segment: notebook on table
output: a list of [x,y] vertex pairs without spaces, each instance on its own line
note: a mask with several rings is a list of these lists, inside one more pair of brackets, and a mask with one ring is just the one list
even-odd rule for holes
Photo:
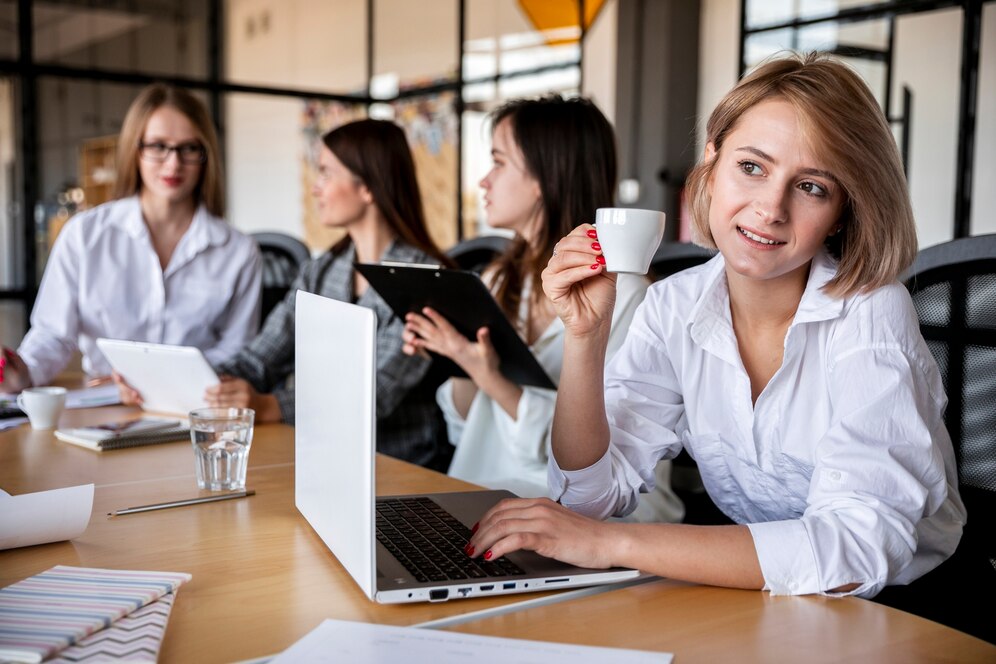
[[53,433],[58,440],[99,451],[185,440],[189,435],[189,422],[184,419],[172,419],[153,417],[143,417],[135,419],[67,429],[58,429]]
[[491,562],[468,558],[462,550],[470,535],[470,527],[494,504],[513,493],[494,490],[375,498],[376,420],[376,317],[370,309],[299,291],[296,297],[296,348],[295,505],[369,599],[383,603],[433,601],[604,584],[638,577],[636,570],[618,568],[595,570],[568,565],[524,550]]
[[[182,573],[85,568],[60,565],[0,590],[0,661],[41,662],[60,652],[70,661],[103,661],[136,660],[151,649],[153,662],[172,606],[172,594],[192,576]],[[131,621],[120,623],[125,616],[134,617]],[[139,613],[140,608],[156,607]]]

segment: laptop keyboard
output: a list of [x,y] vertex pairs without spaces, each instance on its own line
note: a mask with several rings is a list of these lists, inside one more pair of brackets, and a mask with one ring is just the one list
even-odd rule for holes
[[524,574],[523,570],[504,557],[491,561],[469,558],[463,550],[471,535],[471,531],[428,497],[377,500],[377,540],[420,582],[440,582],[449,580],[476,579],[491,577],[504,577]]

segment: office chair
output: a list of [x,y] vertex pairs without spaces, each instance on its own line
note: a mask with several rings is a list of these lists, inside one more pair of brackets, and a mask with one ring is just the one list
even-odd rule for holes
[[654,280],[660,280],[680,271],[707,261],[716,255],[717,251],[689,243],[664,241],[660,244],[651,262],[650,277]]
[[[996,252],[996,233],[959,239],[923,249],[902,279],[911,294],[924,338],[939,366],[948,398],[945,421],[953,442],[957,463],[960,494],[968,512],[968,521],[960,544],[948,568],[958,571],[959,579],[946,581],[974,594],[984,587],[996,592],[996,418]],[[988,611],[972,611],[963,606],[948,606],[929,618],[996,643],[996,622]],[[936,598],[922,597],[926,604],[937,605]],[[923,615],[919,606],[906,610]],[[992,594],[980,592],[987,604]]]
[[[685,505],[685,513],[683,523],[699,525],[718,525],[731,523],[730,519],[716,506],[706,492],[694,460],[683,450],[672,462],[671,482],[672,488]],[[683,270],[703,263],[711,259],[718,252],[688,243],[664,241],[658,248],[651,263],[649,277],[655,281],[663,279]]]
[[262,296],[262,316],[261,320],[265,320],[269,313],[284,296],[299,272],[301,265],[311,258],[309,249],[303,242],[292,236],[275,232],[261,232],[251,234],[259,245],[263,259]]
[[483,235],[459,242],[447,251],[447,255],[456,262],[459,268],[480,274],[491,261],[505,251],[512,241],[509,237],[494,235]]

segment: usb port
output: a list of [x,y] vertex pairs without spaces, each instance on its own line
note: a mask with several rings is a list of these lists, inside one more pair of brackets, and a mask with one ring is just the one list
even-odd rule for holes
[[516,585],[515,582],[507,582],[503,584],[503,589],[507,590],[511,589],[515,589]]
[[481,591],[491,591],[494,589],[494,585],[483,585],[479,587]]

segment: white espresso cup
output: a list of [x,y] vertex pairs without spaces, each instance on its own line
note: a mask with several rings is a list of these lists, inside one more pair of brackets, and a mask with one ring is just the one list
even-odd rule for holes
[[630,208],[598,208],[596,212],[595,221],[597,240],[601,247],[607,272],[646,274],[649,270],[654,255],[662,239],[665,226],[665,213],[658,211]]
[[50,429],[55,427],[65,406],[67,390],[62,387],[34,387],[23,390],[17,397],[17,406],[26,413],[33,429]]

